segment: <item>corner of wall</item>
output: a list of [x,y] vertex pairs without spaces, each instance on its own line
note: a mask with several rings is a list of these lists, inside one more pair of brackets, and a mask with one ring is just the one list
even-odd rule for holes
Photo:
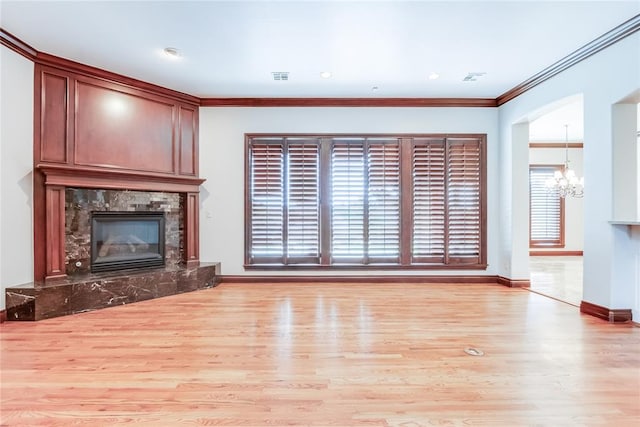
[[4,309],[5,288],[32,281],[33,277],[32,186],[33,150],[33,131],[34,65],[32,61],[1,45],[0,78],[0,120],[2,124],[0,135],[0,144],[2,152],[0,158],[0,310]]

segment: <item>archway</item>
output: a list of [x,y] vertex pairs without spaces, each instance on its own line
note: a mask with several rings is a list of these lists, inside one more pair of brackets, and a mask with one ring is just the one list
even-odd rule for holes
[[582,196],[561,194],[548,188],[547,181],[553,179],[554,173],[563,173],[568,167],[574,171],[578,177],[584,177],[583,160],[583,97],[578,95],[563,99],[539,110],[529,116],[529,242],[530,290],[576,306],[582,301],[583,281],[583,239],[584,235],[583,214]]

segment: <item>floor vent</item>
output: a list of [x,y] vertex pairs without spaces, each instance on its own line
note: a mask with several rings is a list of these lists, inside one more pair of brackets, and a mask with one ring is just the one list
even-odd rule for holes
[[470,347],[464,349],[465,353],[472,356],[483,356],[484,354],[484,352],[483,351],[476,348]]

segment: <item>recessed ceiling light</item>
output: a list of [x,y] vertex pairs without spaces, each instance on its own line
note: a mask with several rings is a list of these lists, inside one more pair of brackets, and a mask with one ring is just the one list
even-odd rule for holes
[[324,71],[320,73],[320,76],[325,79],[327,79],[332,77],[332,73],[328,71]]
[[440,76],[439,74],[435,72],[431,72],[428,76],[429,81],[430,80],[434,80],[439,78]]
[[177,48],[171,47],[167,47],[163,49],[163,51],[166,57],[172,59],[178,59],[180,56],[179,50]]

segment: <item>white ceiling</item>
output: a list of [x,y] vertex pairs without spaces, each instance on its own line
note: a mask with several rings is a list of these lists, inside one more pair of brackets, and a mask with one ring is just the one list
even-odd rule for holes
[[[201,97],[497,97],[543,69],[620,24],[640,13],[640,0],[606,1],[365,1],[105,1],[22,1],[0,0],[0,26],[37,50]],[[179,61],[168,61],[161,53],[164,47],[177,47],[181,53]],[[290,81],[272,81],[272,71],[290,71]],[[461,81],[470,72],[487,72],[485,76],[474,82]],[[433,70],[441,75],[440,79],[430,81],[427,77]],[[321,79],[321,71],[332,71],[333,78]]]

